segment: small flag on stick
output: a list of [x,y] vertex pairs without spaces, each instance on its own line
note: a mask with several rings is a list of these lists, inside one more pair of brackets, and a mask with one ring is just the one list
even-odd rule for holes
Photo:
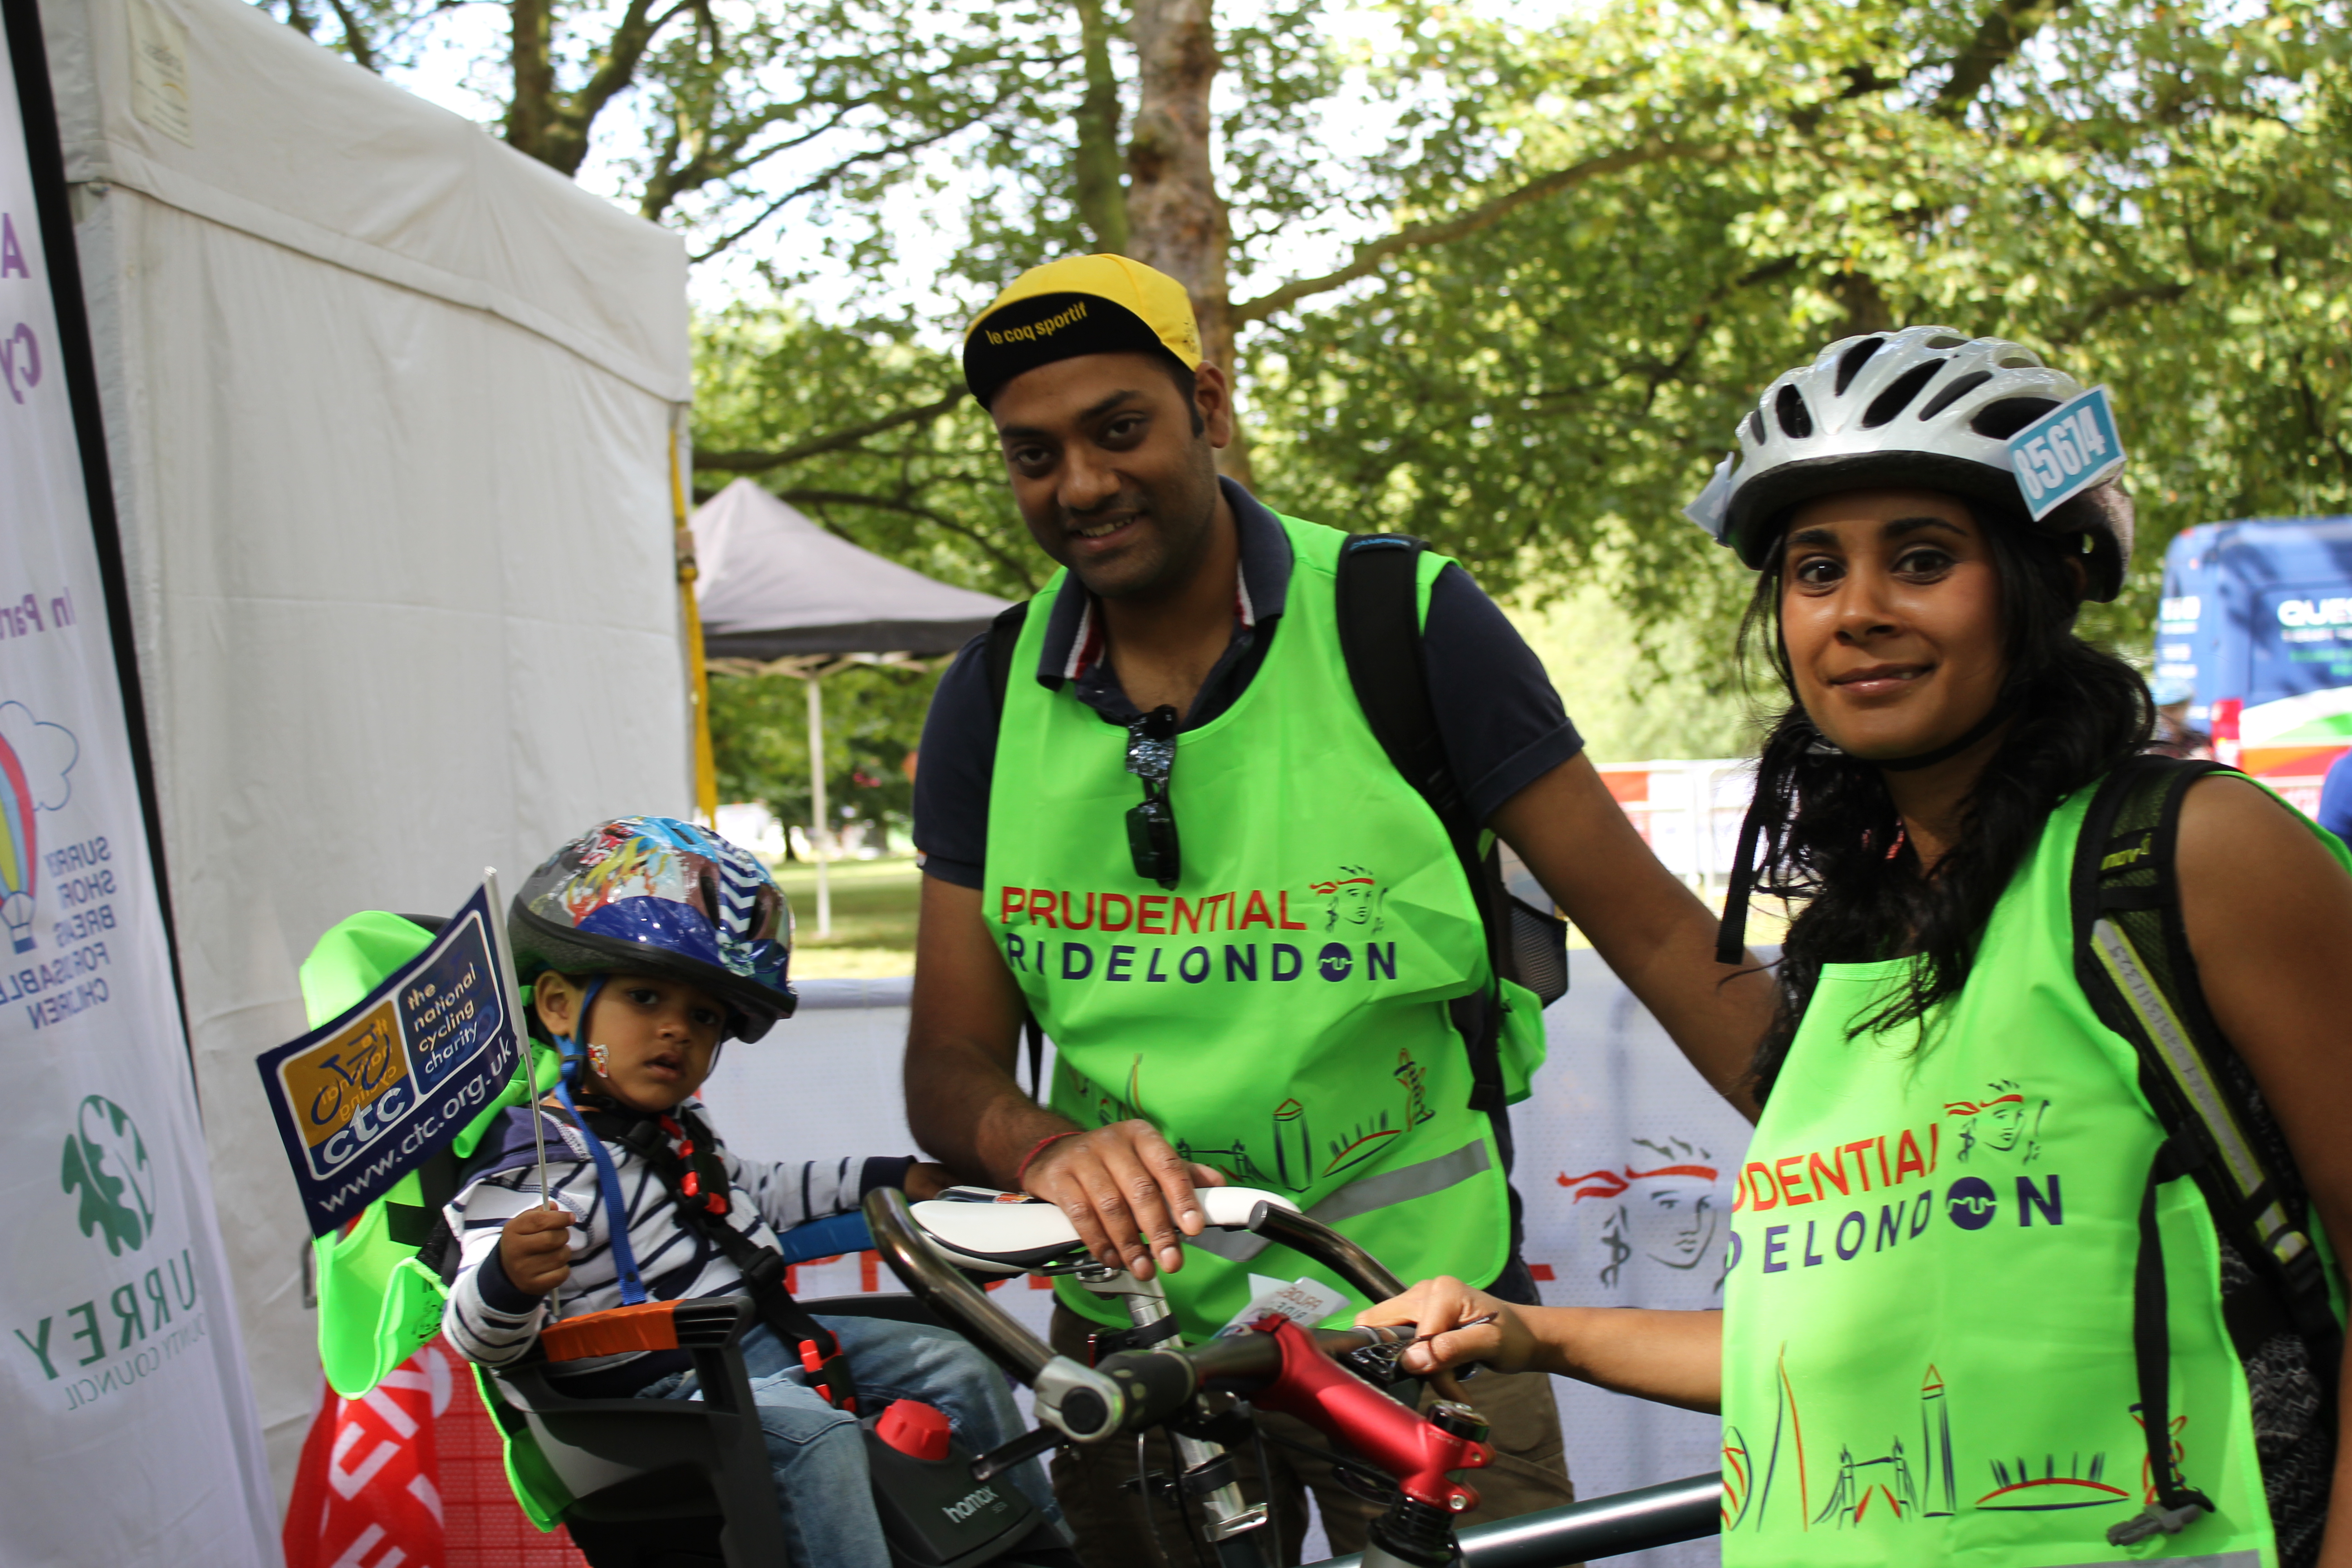
[[326,1235],[349,1222],[463,1130],[504,1089],[516,1070],[520,1047],[511,976],[505,963],[495,891],[487,885],[472,895],[420,956],[388,977],[356,1005],[324,1026],[258,1057],[257,1064],[315,1235]]

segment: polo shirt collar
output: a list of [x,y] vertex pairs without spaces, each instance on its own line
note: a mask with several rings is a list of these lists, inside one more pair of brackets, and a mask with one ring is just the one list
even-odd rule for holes
[[[1248,631],[1282,615],[1293,570],[1293,552],[1287,536],[1276,517],[1235,481],[1220,476],[1219,485],[1235,517],[1239,556],[1235,587],[1235,628]],[[1066,576],[1051,607],[1035,678],[1050,688],[1081,678],[1101,659],[1104,641],[1098,604],[1073,574]]]

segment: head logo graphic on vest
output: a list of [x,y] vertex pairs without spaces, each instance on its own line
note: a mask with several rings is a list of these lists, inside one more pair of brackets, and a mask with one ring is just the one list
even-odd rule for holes
[[[1382,927],[1383,889],[1368,868],[1359,865],[1341,865],[1331,879],[1311,882],[1309,891],[1325,901],[1324,931],[1361,937],[1378,932]],[[1343,955],[1340,974],[1344,976],[1346,961]],[[1326,978],[1340,978],[1328,973]]]
[[143,1142],[134,1121],[121,1106],[100,1095],[89,1095],[80,1102],[75,1127],[64,1142],[60,1187],[68,1196],[79,1196],[79,1225],[84,1236],[102,1236],[111,1256],[139,1249],[152,1232],[154,1215],[153,1174]]
[[1984,1100],[1948,1101],[1944,1112],[1958,1121],[1958,1143],[1956,1159],[1964,1163],[1980,1151],[2020,1154],[2021,1163],[2032,1163],[2041,1152],[2040,1132],[2053,1102],[2026,1094],[2015,1079],[1998,1079],[1988,1084]]

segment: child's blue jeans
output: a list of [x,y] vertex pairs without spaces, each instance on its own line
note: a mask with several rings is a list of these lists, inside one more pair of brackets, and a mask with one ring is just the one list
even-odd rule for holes
[[[763,1324],[748,1332],[740,1344],[777,1487],[793,1568],[889,1568],[889,1557],[871,1498],[865,1445],[856,1416],[835,1409],[811,1388],[797,1356]],[[820,1316],[815,1321],[835,1333],[848,1356],[863,1411],[877,1412],[898,1398],[918,1400],[947,1414],[953,1435],[976,1455],[999,1446],[1025,1430],[1003,1376],[979,1351],[948,1331],[876,1318]],[[1040,1465],[1031,1460],[1011,1473],[1011,1478],[1050,1521],[1061,1518]],[[699,1399],[698,1379],[688,1370],[660,1380],[639,1392],[640,1398]]]

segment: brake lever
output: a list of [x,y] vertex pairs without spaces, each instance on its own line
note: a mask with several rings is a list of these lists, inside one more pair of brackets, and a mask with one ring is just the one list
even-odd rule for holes
[[[1400,1331],[1389,1330],[1399,1335],[1339,1354],[1336,1359],[1354,1373],[1385,1389],[1405,1380],[1425,1376],[1402,1370],[1401,1357],[1412,1346],[1428,1342],[1439,1335],[1402,1338]],[[1500,1313],[1490,1313],[1455,1324],[1455,1331],[1496,1321]],[[1475,1375],[1481,1368],[1477,1363],[1454,1369],[1457,1381]]]
[[1063,1435],[1048,1427],[1039,1427],[975,1458],[970,1469],[974,1481],[987,1482],[1028,1461],[1046,1454],[1068,1441]]

